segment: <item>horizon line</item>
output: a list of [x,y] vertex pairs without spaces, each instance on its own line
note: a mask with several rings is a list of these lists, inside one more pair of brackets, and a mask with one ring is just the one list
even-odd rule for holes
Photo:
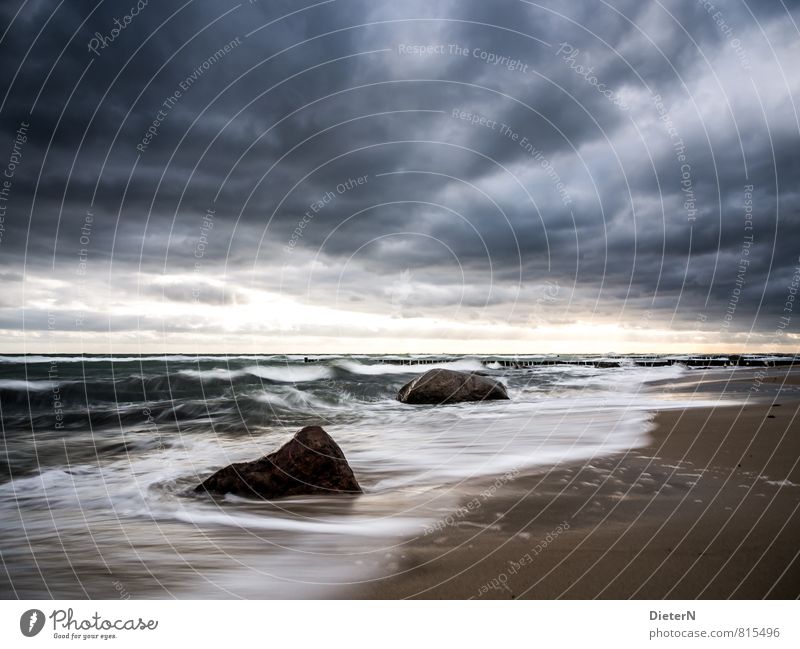
[[628,356],[669,355],[676,356],[699,355],[707,356],[752,355],[769,355],[800,356],[800,350],[793,352],[772,351],[754,352],[740,351],[718,352],[667,352],[663,351],[641,352],[532,352],[504,353],[482,352],[478,353],[464,352],[385,352],[375,353],[353,352],[279,352],[264,351],[260,352],[247,351],[233,352],[194,352],[184,351],[162,352],[155,351],[121,352],[100,352],[70,351],[53,352],[49,351],[0,352],[0,356],[26,356],[30,355],[47,356],[79,355],[86,356],[114,356],[118,355],[133,356],[156,356],[183,355],[190,356],[235,356],[252,355],[297,356],[311,357],[316,356],[410,356],[414,355],[435,356],[567,356],[571,355],[594,356]]

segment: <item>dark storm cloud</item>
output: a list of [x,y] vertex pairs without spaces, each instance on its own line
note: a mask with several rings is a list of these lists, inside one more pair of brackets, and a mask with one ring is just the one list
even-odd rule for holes
[[[623,309],[653,309],[684,323],[696,322],[699,314],[718,322],[729,305],[747,235],[752,235],[743,294],[737,304],[734,328],[772,330],[799,255],[797,3],[376,2],[337,0],[304,11],[296,2],[146,4],[135,16],[134,2],[3,7],[1,165],[6,165],[21,123],[31,124],[15,173],[0,241],[2,272],[73,274],[82,248],[108,286],[130,291],[129,274],[258,271],[261,289],[287,290],[278,277],[315,252],[331,269],[349,263],[345,285],[348,302],[365,308],[392,297],[374,287],[375,276],[391,281],[405,269],[415,269],[419,292],[408,300],[407,313],[516,300],[518,285],[555,281],[574,297],[576,305],[612,317]],[[322,303],[341,284],[342,271],[314,274],[308,298]],[[151,287],[144,294],[178,303],[188,301],[190,286]],[[214,209],[214,227],[200,256],[196,248],[207,209]],[[753,231],[745,229],[744,186],[753,185]],[[205,299],[226,305],[236,291],[209,290]],[[16,320],[5,298],[1,308],[8,329]],[[341,191],[347,180],[367,176],[367,182]],[[406,46],[434,46],[422,57]],[[480,280],[492,271],[493,293]],[[115,20],[128,24],[112,38]]]

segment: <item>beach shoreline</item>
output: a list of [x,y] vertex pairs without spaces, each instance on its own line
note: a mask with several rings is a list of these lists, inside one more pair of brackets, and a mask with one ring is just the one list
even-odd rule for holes
[[651,385],[653,392],[719,396],[719,406],[656,411],[648,440],[631,451],[537,472],[516,474],[467,484],[461,507],[432,530],[404,543],[400,551],[404,557],[396,572],[346,590],[344,597],[391,599],[403,598],[482,599],[541,598],[593,599],[796,598],[800,593],[800,432],[797,417],[800,407],[800,371],[774,369],[760,373],[739,370],[692,373],[678,380]]

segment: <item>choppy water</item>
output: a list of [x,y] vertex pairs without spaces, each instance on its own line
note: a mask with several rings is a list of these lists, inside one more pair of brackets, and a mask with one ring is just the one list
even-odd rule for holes
[[[7,597],[257,597],[332,596],[340,584],[356,582],[401,565],[403,540],[416,535],[455,505],[464,480],[582,460],[644,444],[654,408],[688,406],[679,399],[661,400],[643,389],[647,381],[676,378],[687,371],[679,366],[657,368],[549,366],[507,370],[468,358],[436,357],[442,367],[482,371],[506,383],[512,401],[432,407],[403,405],[394,398],[400,386],[432,365],[398,366],[376,356],[327,357],[320,363],[304,363],[302,356],[174,356],[130,357],[0,356],[0,558],[0,595]],[[298,498],[266,503],[230,497],[221,502],[194,495],[191,489],[212,471],[230,462],[256,458],[277,448],[304,425],[321,424],[341,446],[366,493],[355,498]]]

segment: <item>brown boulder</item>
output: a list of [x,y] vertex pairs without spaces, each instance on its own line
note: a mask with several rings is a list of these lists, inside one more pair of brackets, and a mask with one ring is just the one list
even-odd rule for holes
[[501,399],[509,399],[505,386],[501,383],[492,379],[478,374],[444,369],[433,369],[419,376],[401,388],[396,398],[402,402],[412,404],[439,404],[469,401],[477,401]]
[[196,487],[195,491],[222,494],[232,493],[240,496],[261,497],[269,500],[286,496],[316,494],[356,494],[362,491],[341,449],[331,437],[320,426],[308,426],[303,428],[288,442],[276,451],[255,461],[232,464],[219,470]]

